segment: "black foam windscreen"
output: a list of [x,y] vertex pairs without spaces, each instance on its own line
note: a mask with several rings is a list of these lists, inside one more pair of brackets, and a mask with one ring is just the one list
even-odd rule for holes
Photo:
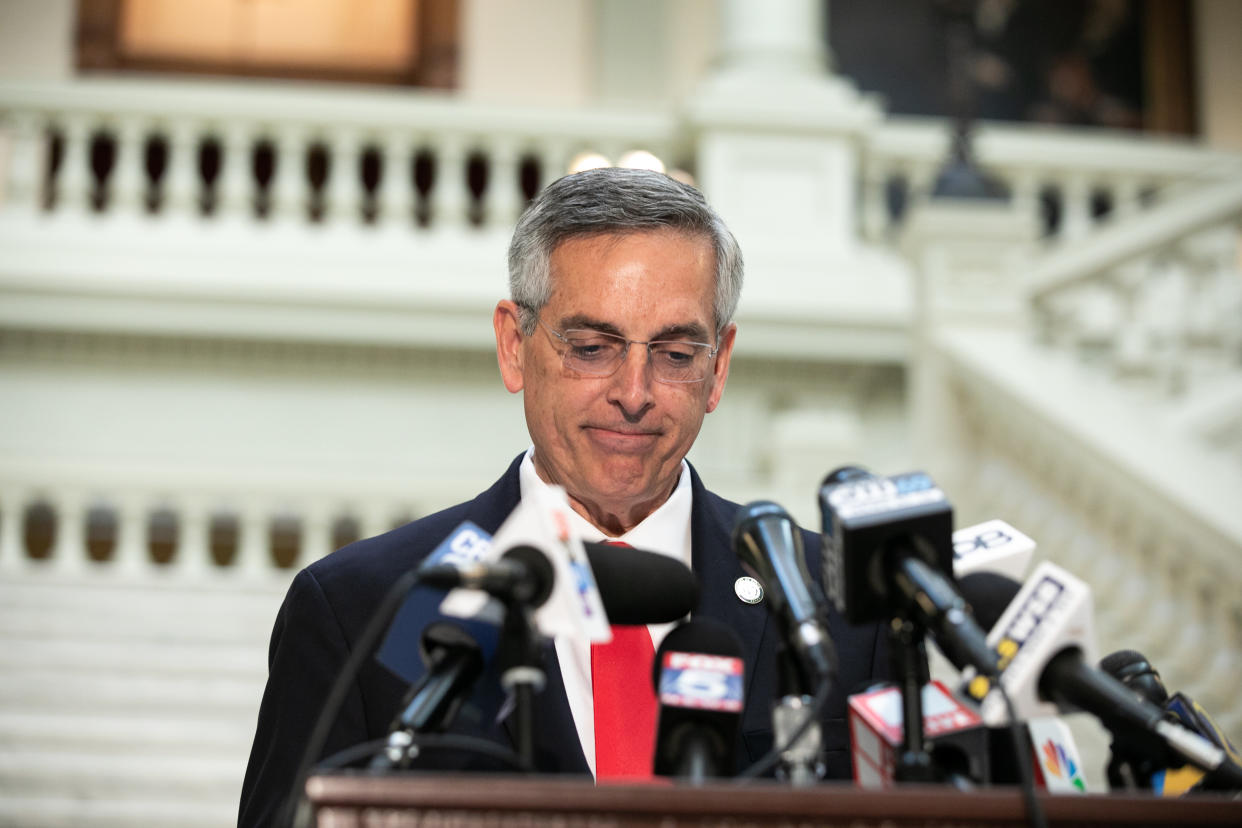
[[630,547],[588,542],[584,545],[600,594],[604,609],[611,624],[630,625],[669,623],[682,619],[694,609],[698,600],[698,582],[690,569],[681,562],[669,556]]
[[989,630],[993,627],[1022,588],[1022,584],[1000,573],[981,571],[963,576],[958,582],[959,592],[971,607],[976,620],[983,629]]

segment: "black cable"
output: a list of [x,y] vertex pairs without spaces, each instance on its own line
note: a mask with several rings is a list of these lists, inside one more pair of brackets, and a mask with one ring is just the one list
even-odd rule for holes
[[773,769],[780,760],[783,753],[798,743],[812,725],[819,723],[830,692],[832,681],[826,679],[821,684],[813,700],[808,714],[784,745],[775,745],[769,752],[739,774],[736,779],[740,781],[747,781],[755,779]]
[[1003,684],[998,681],[993,685],[1005,703],[1018,771],[1020,785],[1026,807],[1028,820],[1032,828],[1046,828],[1047,823],[1035,791],[1034,774],[1028,749],[1029,739],[1023,731],[1012,701]]
[[[518,771],[528,773],[534,771],[515,752],[487,739],[459,734],[413,734],[410,747],[425,750],[459,750],[477,754],[499,761]],[[388,738],[381,738],[358,744],[344,749],[314,765],[315,770],[333,770],[345,767],[354,762],[377,755],[388,746]]]
[[379,637],[391,620],[400,603],[419,580],[419,570],[413,569],[402,574],[390,588],[356,642],[345,664],[338,674],[322,707],[301,758],[292,788],[288,791],[275,823],[278,827],[293,825],[306,780],[319,754],[322,750],[346,696],[366,659],[370,656]]

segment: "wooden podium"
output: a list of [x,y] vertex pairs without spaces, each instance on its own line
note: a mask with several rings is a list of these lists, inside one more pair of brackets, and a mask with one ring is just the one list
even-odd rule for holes
[[[1018,789],[996,788],[967,793],[935,787],[908,786],[880,791],[864,791],[846,783],[829,783],[799,790],[769,781],[692,787],[670,784],[596,786],[588,780],[539,777],[422,774],[377,776],[344,773],[311,777],[306,788],[319,828],[492,828],[548,826],[594,828],[613,826],[646,826],[662,828],[681,826],[838,826],[854,828],[873,826],[1010,826],[1026,828],[1024,802]],[[1049,826],[1242,826],[1242,801],[1212,796],[1172,799],[1126,795],[1051,795],[1038,795]]]

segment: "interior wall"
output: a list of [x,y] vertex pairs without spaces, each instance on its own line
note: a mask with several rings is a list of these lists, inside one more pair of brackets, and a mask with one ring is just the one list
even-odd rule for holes
[[1196,43],[1196,82],[1200,108],[1199,132],[1207,143],[1220,148],[1242,151],[1242,106],[1239,102],[1239,90],[1242,86],[1242,5],[1234,0],[1198,0],[1194,10],[1194,39]]
[[529,103],[575,106],[587,103],[593,94],[595,82],[595,4],[586,0],[525,0],[521,3],[462,0],[461,47],[459,51],[459,91],[463,97],[477,100],[518,104]]
[[57,79],[70,77],[74,71],[74,36],[75,0],[1,0],[0,5],[0,79]]

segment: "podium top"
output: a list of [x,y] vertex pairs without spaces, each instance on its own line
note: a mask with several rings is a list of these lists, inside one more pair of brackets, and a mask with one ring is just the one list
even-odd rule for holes
[[[827,783],[807,788],[794,788],[769,781],[740,784],[721,783],[694,787],[670,782],[597,786],[587,779],[473,775],[341,773],[311,777],[306,789],[320,826],[415,825],[434,815],[439,824],[534,825],[542,824],[693,825],[728,822],[755,825],[825,824],[835,822],[857,826],[1027,826],[1024,804],[1018,788],[990,788],[968,793],[933,786],[903,786],[882,791],[863,790],[846,783]],[[1038,794],[1049,825],[1102,826],[1242,825],[1242,800],[1209,795],[1178,799],[1131,795],[1052,795]]]

